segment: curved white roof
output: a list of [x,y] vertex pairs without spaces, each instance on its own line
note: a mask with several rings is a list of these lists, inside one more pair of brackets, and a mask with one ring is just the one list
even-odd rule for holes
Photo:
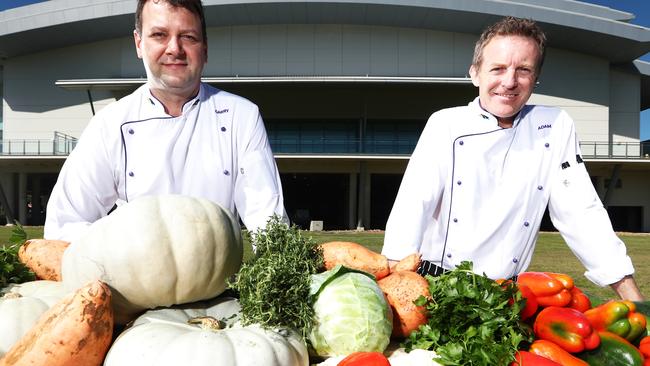
[[[208,26],[216,26],[283,23],[292,24],[353,24],[410,27],[478,34],[485,26],[506,15],[533,18],[539,22],[548,34],[550,46],[603,57],[614,63],[630,62],[650,51],[650,29],[628,23],[635,15],[605,7],[571,0],[339,0],[305,0],[301,1],[259,0],[240,1],[230,0],[203,0]],[[0,12],[0,57],[10,57],[46,49],[131,35],[136,0],[52,0]]]

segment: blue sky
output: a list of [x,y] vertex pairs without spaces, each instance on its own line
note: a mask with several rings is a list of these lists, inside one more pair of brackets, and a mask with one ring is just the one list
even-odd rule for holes
[[[650,27],[650,1],[646,0],[587,0],[591,3],[610,7],[616,9],[633,13],[637,16],[632,22],[633,23],[647,27]],[[641,112],[641,123],[640,136],[641,140],[646,140],[650,139],[650,109]],[[18,6],[30,4],[43,1],[44,0],[0,0],[0,11]],[[650,52],[640,59],[650,62]]]

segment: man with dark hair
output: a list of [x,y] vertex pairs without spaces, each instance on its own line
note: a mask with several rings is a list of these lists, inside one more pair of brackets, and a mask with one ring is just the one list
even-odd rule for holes
[[625,247],[613,230],[608,216],[595,190],[582,160],[573,122],[567,113],[557,108],[527,104],[540,74],[544,58],[546,38],[539,26],[531,20],[507,17],[486,29],[477,42],[472,64],[469,71],[473,84],[479,89],[479,96],[467,106],[446,109],[436,112],[430,117],[410,160],[387,224],[382,253],[395,262],[414,252],[421,253],[423,260],[418,273],[437,275],[465,261],[472,261],[474,271],[496,279],[514,277],[529,266],[540,226],[547,205],[553,223],[573,251],[586,268],[585,277],[600,286],[610,285],[621,298],[642,301],[642,296],[632,276],[634,269]]
[[93,222],[106,215],[113,206],[142,196],[166,194],[180,194],[208,199],[239,215],[248,229],[254,231],[264,226],[271,215],[278,215],[286,219],[280,179],[258,108],[248,100],[201,83],[201,74],[207,59],[207,46],[205,25],[201,0],[138,0],[134,38],[137,55],[143,60],[148,82],[131,94],[107,106],[93,117],[64,165],[48,202],[44,238],[73,241]]

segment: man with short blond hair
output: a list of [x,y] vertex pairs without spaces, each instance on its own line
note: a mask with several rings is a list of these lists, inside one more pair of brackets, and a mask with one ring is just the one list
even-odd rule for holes
[[567,113],[557,108],[527,104],[540,75],[544,59],[546,38],[539,26],[531,20],[506,17],[485,30],[476,44],[473,61],[469,71],[473,83],[479,90],[479,96],[467,106],[446,109],[436,112],[430,117],[410,160],[387,224],[382,253],[395,262],[414,252],[422,253],[423,260],[418,272],[422,274],[438,275],[465,261],[473,261],[473,270],[495,279],[515,277],[527,268],[531,260],[543,215],[547,206],[553,223],[586,269],[585,276],[594,283],[603,286],[610,285],[622,299],[643,300],[642,296],[632,276],[634,268],[624,245],[614,232],[608,216],[593,186],[581,156],[573,121]]

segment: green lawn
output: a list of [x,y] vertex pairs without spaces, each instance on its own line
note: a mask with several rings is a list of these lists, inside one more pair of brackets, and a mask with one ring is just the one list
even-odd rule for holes
[[[588,281],[584,276],[584,268],[568,248],[558,233],[542,233],[539,238],[537,247],[529,271],[550,271],[568,274],[573,277],[576,284],[596,302],[600,302],[605,299],[613,298],[615,294],[609,287],[601,288]],[[636,270],[635,278],[644,295],[650,298],[650,265],[646,264],[650,262],[650,234],[626,234],[620,233],[620,238],[626,243],[628,252],[634,263]],[[374,231],[358,232],[351,231],[337,232],[311,232],[305,231],[305,235],[310,236],[318,243],[337,240],[358,242],[379,253],[383,242],[383,232]],[[25,227],[29,238],[42,238],[43,227]],[[11,227],[0,227],[0,243],[7,243],[11,232]],[[247,240],[245,257],[250,256],[250,246]]]

